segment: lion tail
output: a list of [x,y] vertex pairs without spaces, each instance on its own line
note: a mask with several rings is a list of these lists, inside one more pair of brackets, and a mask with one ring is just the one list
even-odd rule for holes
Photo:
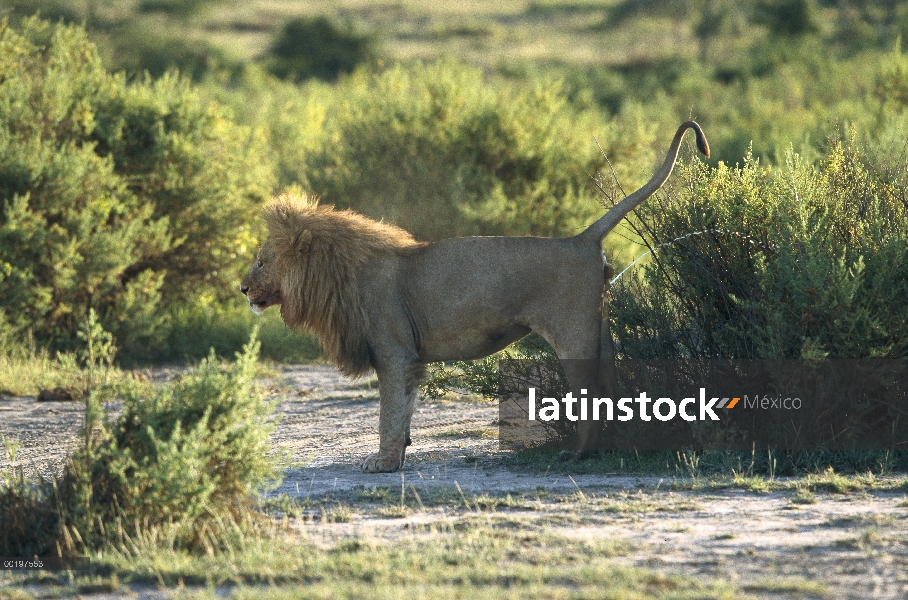
[[601,243],[602,239],[629,213],[661,187],[670,175],[676,162],[683,136],[687,129],[694,129],[696,136],[697,149],[706,156],[711,156],[707,140],[700,126],[695,121],[685,121],[678,129],[670,145],[665,159],[661,167],[651,180],[639,189],[623,199],[583,232],[579,236],[592,238]]

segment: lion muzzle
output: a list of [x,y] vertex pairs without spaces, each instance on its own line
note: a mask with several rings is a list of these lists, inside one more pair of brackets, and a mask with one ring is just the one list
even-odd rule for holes
[[274,293],[263,299],[255,299],[249,296],[250,287],[245,286],[241,286],[240,290],[247,298],[251,310],[257,315],[262,313],[265,309],[274,304],[276,304],[274,296]]

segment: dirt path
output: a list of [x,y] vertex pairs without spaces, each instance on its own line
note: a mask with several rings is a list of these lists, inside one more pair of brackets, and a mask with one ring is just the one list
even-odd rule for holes
[[[681,573],[735,582],[759,597],[879,598],[908,598],[908,503],[903,492],[817,493],[814,503],[792,503],[793,492],[755,493],[738,490],[711,492],[674,491],[668,478],[599,474],[529,473],[512,469],[494,438],[497,409],[494,403],[457,401],[420,404],[412,425],[413,441],[402,473],[371,475],[361,474],[358,464],[378,446],[378,401],[375,381],[349,381],[330,366],[285,367],[278,378],[267,383],[288,396],[281,406],[282,417],[274,435],[274,445],[291,448],[295,462],[278,491],[305,502],[329,501],[353,505],[353,517],[343,524],[309,520],[301,525],[313,539],[333,540],[364,535],[386,538],[407,534],[413,524],[466,516],[438,504],[394,519],[377,516],[362,499],[373,490],[418,490],[422,495],[451,494],[459,487],[468,505],[476,497],[511,494],[519,500],[505,510],[508,517],[539,522],[568,536],[606,537],[627,542],[629,551],[615,561],[668,573]],[[20,438],[20,462],[47,474],[60,467],[82,421],[81,408],[75,403],[36,403],[34,398],[0,399],[0,435]],[[468,516],[484,512],[478,505],[466,512]]]

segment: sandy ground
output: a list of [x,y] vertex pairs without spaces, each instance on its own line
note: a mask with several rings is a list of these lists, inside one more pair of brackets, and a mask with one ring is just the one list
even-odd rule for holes
[[[878,598],[908,598],[908,503],[903,492],[816,493],[816,504],[792,504],[793,492],[755,493],[739,490],[701,492],[673,491],[671,478],[601,474],[531,473],[513,468],[495,439],[497,408],[494,403],[460,401],[421,403],[414,418],[407,462],[401,473],[370,475],[360,473],[359,463],[378,446],[378,397],[374,380],[349,381],[328,365],[284,367],[279,377],[266,383],[286,396],[280,407],[282,416],[273,438],[274,445],[291,448],[295,462],[278,491],[307,502],[328,500],[354,503],[370,488],[415,489],[426,494],[459,486],[467,501],[478,496],[511,493],[532,507],[508,509],[508,518],[541,519],[566,535],[610,538],[626,542],[629,551],[615,561],[668,573],[681,573],[733,581],[757,596],[775,597]],[[77,403],[36,403],[34,398],[0,399],[0,435],[20,439],[19,461],[30,469],[50,473],[59,468],[75,438],[83,416]],[[334,540],[355,536],[390,538],[405,534],[413,524],[460,517],[448,510],[428,508],[394,520],[369,514],[369,510],[356,510],[352,522],[328,523],[317,519],[300,524],[313,539]],[[814,596],[803,593],[803,584],[786,588],[786,582],[817,582],[826,590]]]

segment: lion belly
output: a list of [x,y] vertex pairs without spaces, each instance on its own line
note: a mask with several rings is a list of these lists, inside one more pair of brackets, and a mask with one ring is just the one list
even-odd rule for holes
[[436,334],[427,339],[423,340],[418,349],[418,355],[421,362],[425,363],[456,360],[471,360],[481,358],[502,350],[531,332],[529,327],[518,325],[495,329],[482,327],[469,329],[459,329],[455,332]]

